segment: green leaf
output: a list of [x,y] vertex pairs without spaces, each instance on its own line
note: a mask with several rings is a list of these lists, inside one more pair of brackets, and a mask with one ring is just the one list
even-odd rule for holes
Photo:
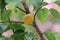
[[[38,40],[38,36],[37,38],[35,34],[34,36],[34,32],[33,35],[31,34],[26,33],[25,36],[26,40],[33,40],[31,39],[36,40]],[[32,35],[32,36],[31,37],[31,35]],[[39,38],[39,40],[40,40],[40,39]]]
[[[29,25],[24,25],[25,27],[25,32],[28,32],[26,33],[25,34],[26,40],[29,40],[34,39],[32,40],[36,39],[38,40],[39,39],[40,40],[40,38],[38,38],[34,29],[33,26]],[[28,37],[28,38],[27,39],[27,37]]]
[[11,2],[16,3],[23,1],[24,0],[5,0],[6,3],[13,3]]
[[9,10],[5,11],[2,13],[2,20],[7,20],[11,15],[11,11]]
[[54,9],[50,9],[51,14],[55,17],[58,18],[60,18],[60,13]]
[[1,19],[1,12],[0,14],[0,21]]
[[6,3],[11,4],[16,7],[19,3],[23,1],[24,0],[5,0]]
[[10,23],[8,26],[8,29],[14,29],[14,35],[13,35],[16,40],[24,40],[24,36],[25,32],[24,33],[25,27],[23,26],[19,23],[12,23],[14,22]]
[[8,10],[12,10],[16,7],[11,3],[10,3],[6,6],[8,6]]
[[49,4],[46,2],[42,2],[43,7],[44,6]]
[[25,32],[23,31],[25,30],[16,30],[14,33],[15,38],[17,36],[23,36]]
[[16,9],[15,12],[18,16],[20,19],[20,20],[24,18],[23,17],[25,16],[25,13],[22,11],[18,9]]
[[55,3],[60,6],[60,1],[56,1]]
[[37,17],[41,20],[39,21],[43,22],[47,19],[48,15],[48,9],[44,8],[44,9],[39,10],[37,14]]
[[60,35],[58,34],[55,35],[56,40],[60,40]]
[[5,40],[5,38],[4,37],[0,37],[0,40]]
[[25,36],[26,40],[32,40],[32,38],[29,34],[25,34]]
[[9,37],[11,38],[5,38],[5,40],[14,40],[14,37]]
[[0,29],[1,27],[2,31],[5,31],[7,28],[7,24],[5,23],[0,23]]
[[3,32],[2,28],[1,30],[0,28],[0,34],[4,33]]
[[24,36],[18,36],[14,38],[17,40],[24,40]]
[[42,3],[42,0],[30,0],[33,5],[37,8],[39,8]]
[[21,25],[23,24],[17,23],[9,23],[8,28],[10,29],[14,29],[15,31],[18,30],[25,30],[25,27]]
[[31,0],[26,0],[26,5],[29,7],[31,4]]
[[6,4],[4,0],[0,0],[0,9],[1,9],[0,13],[3,12],[4,8]]
[[24,40],[24,36],[25,32],[22,30],[18,30],[14,32],[14,38],[17,40]]
[[43,34],[47,37],[48,40],[55,40],[55,36],[49,31],[45,31]]

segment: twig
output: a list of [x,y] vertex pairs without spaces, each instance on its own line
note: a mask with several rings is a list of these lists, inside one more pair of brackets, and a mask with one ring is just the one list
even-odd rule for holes
[[42,4],[37,10],[35,13],[34,18],[35,21],[35,17],[37,13],[42,7]]
[[42,32],[40,30],[38,26],[37,27],[35,20],[33,24],[35,25],[33,25],[36,30],[38,33],[41,39],[41,40],[45,40],[45,37],[44,37]]
[[[36,24],[35,17],[37,13],[42,7],[42,4],[37,10],[35,13],[34,18],[33,25],[40,36],[41,38],[41,40],[45,40],[45,37],[44,37],[42,32],[40,31],[38,26]],[[43,1],[44,0],[42,0],[42,1]]]
[[[41,9],[43,5],[41,5],[37,10],[35,13],[34,18],[36,16],[37,12]],[[44,0],[41,1],[43,2]],[[42,3],[41,2],[41,4],[42,4]]]
[[37,12],[42,8],[42,4],[41,7],[37,9],[36,13],[35,11],[34,20],[33,25],[40,36],[41,40],[45,40],[45,37],[44,37],[42,32],[41,32],[39,28],[36,24],[36,19],[35,19]]
[[22,0],[24,1],[22,3],[26,12],[24,13],[29,14],[29,12],[30,14],[29,9],[26,4],[26,0]]
[[27,12],[22,9],[18,7],[15,7],[22,11],[26,13]]
[[25,22],[15,21],[1,21],[0,23],[11,23],[9,22],[18,23],[22,23],[23,24]]

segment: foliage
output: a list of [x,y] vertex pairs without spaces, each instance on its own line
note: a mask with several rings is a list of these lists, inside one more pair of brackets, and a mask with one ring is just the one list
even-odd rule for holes
[[44,32],[44,34],[48,39],[49,40],[55,40],[55,38],[53,34],[49,31],[45,31],[47,32]]
[[50,9],[50,11],[52,14],[54,16],[58,18],[60,18],[60,16],[59,12],[54,9]]
[[[0,40],[40,40],[40,39],[43,40],[43,36],[41,35],[42,34],[42,32],[39,31],[37,27],[37,25],[36,25],[37,23],[35,23],[35,17],[38,18],[41,22],[44,22],[48,18],[48,13],[50,11],[52,15],[55,17],[60,18],[60,15],[59,12],[54,9],[51,9],[49,10],[47,8],[41,8],[49,3],[43,2],[43,0],[0,0],[0,9],[1,11],[0,11]],[[47,31],[43,33],[46,37],[48,40],[55,40],[55,36],[51,32]],[[6,34],[5,35],[3,33],[6,33],[7,31],[11,29],[13,31],[13,35],[10,35],[10,37],[9,38],[6,38],[6,36],[5,36]],[[29,7],[30,5],[33,5],[34,8],[33,11],[37,12],[34,14],[29,12]],[[18,20],[20,20],[20,21],[14,21],[14,20],[11,20],[11,17],[13,14],[16,14],[15,17],[16,18],[16,16],[18,16]],[[40,35],[39,34],[40,38],[37,36],[37,34],[36,34],[35,30],[33,30],[35,26],[36,26],[36,29],[38,33],[39,33]],[[60,6],[60,3],[59,3],[60,1],[53,2]],[[23,5],[23,7],[20,6]],[[9,33],[7,33],[7,36]],[[32,14],[31,16],[30,14]],[[12,18],[13,19],[14,17]],[[26,24],[28,24],[26,25]],[[21,3],[21,4],[20,3]],[[24,7],[24,8],[23,7]]]
[[38,11],[40,12],[37,13],[37,17],[41,20],[39,21],[42,21],[43,23],[44,19],[45,21],[48,16],[48,9],[45,8]]

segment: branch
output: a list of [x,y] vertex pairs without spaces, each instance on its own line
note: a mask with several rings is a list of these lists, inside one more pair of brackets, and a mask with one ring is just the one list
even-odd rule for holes
[[[37,12],[42,8],[42,4],[37,10],[35,13],[34,18],[33,25],[40,36],[41,38],[41,40],[45,40],[45,37],[44,37],[42,32],[40,30],[36,23],[35,19]],[[44,0],[42,0],[42,1],[43,1]]]
[[[42,8],[43,5],[42,5],[42,3],[41,3],[41,6],[37,10],[35,13],[34,17],[36,16],[37,12]],[[44,0],[41,1],[43,2]],[[34,18],[35,19],[35,18]]]
[[30,14],[29,9],[26,4],[26,0],[22,0],[24,1],[22,3],[26,12],[24,13],[29,14],[29,12]]
[[15,8],[17,8],[25,13],[27,12],[22,9],[18,7]]
[[35,13],[34,18],[34,20],[33,25],[40,36],[41,38],[41,40],[45,40],[45,37],[44,37],[42,32],[40,30],[36,23],[36,19],[35,19],[37,12],[42,8],[42,4],[37,10]]
[[34,18],[35,21],[35,17],[37,13],[42,7],[42,4],[37,10],[35,13]]
[[41,40],[45,40],[45,37],[44,37],[42,32],[40,30],[38,26],[37,27],[35,20],[33,24],[35,25],[33,25],[36,30],[38,33],[41,39]]
[[0,23],[12,23],[10,22],[17,23],[22,23],[23,25],[23,22],[17,21],[0,21]]

